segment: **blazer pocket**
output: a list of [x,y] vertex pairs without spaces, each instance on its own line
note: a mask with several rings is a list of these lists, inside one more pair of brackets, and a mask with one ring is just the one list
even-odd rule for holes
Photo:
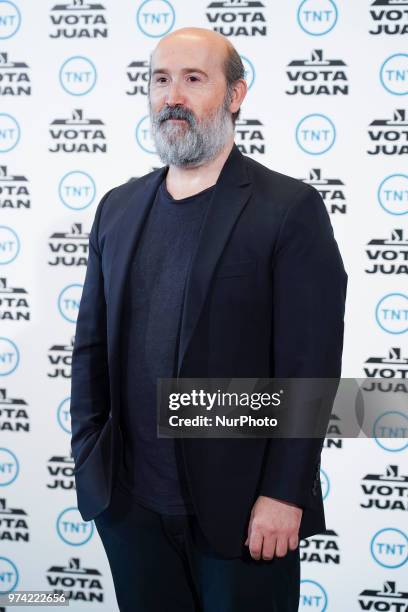
[[75,460],[74,474],[78,473],[87,463],[90,458],[95,455],[95,451],[107,435],[110,436],[111,422],[111,418],[109,417],[102,427],[92,432],[82,446],[76,461]]
[[254,272],[256,265],[256,261],[252,260],[248,260],[246,261],[242,261],[226,263],[221,265],[217,270],[215,274],[215,278],[219,278],[241,276],[245,276],[250,274]]

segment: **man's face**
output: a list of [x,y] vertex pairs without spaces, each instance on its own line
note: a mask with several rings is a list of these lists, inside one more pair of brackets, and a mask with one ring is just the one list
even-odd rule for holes
[[152,133],[157,152],[163,163],[186,167],[197,166],[216,156],[233,134],[233,126],[228,104],[226,82],[222,66],[225,55],[225,49],[221,47],[211,50],[211,44],[202,38],[187,37],[175,37],[160,42],[153,55],[151,65],[151,79],[149,91],[149,105]]

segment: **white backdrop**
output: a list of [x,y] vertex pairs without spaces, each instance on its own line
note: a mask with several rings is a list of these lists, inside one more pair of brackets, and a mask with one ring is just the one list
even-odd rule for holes
[[[235,134],[241,150],[273,169],[313,183],[325,199],[349,278],[343,370],[343,377],[389,377],[390,385],[383,384],[385,412],[393,392],[392,379],[399,378],[405,392],[408,363],[407,215],[408,211],[408,56],[407,51],[408,1],[337,0],[219,2],[160,0],[59,4],[47,1],[0,1],[0,588],[0,592],[24,589],[44,590],[63,588],[72,592],[71,610],[117,610],[107,559],[92,521],[84,524],[77,510],[70,454],[69,400],[71,347],[87,256],[87,239],[97,203],[108,189],[161,165],[150,139],[146,95],[148,54],[167,31],[189,25],[214,28],[229,36],[244,60],[250,87]],[[350,612],[361,610],[408,610],[408,540],[406,516],[408,505],[407,417],[401,414],[400,429],[381,439],[326,439],[321,472],[329,534],[302,541],[302,583],[299,610]]]

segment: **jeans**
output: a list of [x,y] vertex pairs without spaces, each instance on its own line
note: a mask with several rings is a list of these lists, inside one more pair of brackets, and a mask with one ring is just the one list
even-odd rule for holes
[[121,612],[298,612],[300,591],[300,564],[299,547],[289,551],[284,557],[275,557],[271,560],[253,560],[247,547],[245,556],[229,559],[222,558],[211,549],[194,515],[163,515],[144,507],[122,490],[120,485],[114,488],[110,505],[94,521],[104,547],[111,570],[118,605]]

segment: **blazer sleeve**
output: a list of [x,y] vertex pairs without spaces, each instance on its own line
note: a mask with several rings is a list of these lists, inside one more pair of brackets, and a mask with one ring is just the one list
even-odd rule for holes
[[[287,211],[281,226],[272,259],[273,292],[272,335],[271,357],[273,378],[340,378],[342,356],[346,291],[348,279],[325,205],[318,191],[313,187],[304,185]],[[319,476],[320,459],[324,438],[273,438],[268,441],[259,494],[294,503],[301,507],[315,507],[317,499],[312,492],[314,483]]]
[[106,320],[106,307],[104,289],[104,282],[101,263],[101,255],[98,242],[99,225],[103,207],[113,189],[111,189],[102,198],[98,204],[89,237],[89,244],[87,268],[78,312],[72,358],[71,393],[70,405],[71,421],[71,447],[76,469],[89,453],[94,441],[94,434],[98,432],[108,418],[110,407],[109,381],[107,351]]

